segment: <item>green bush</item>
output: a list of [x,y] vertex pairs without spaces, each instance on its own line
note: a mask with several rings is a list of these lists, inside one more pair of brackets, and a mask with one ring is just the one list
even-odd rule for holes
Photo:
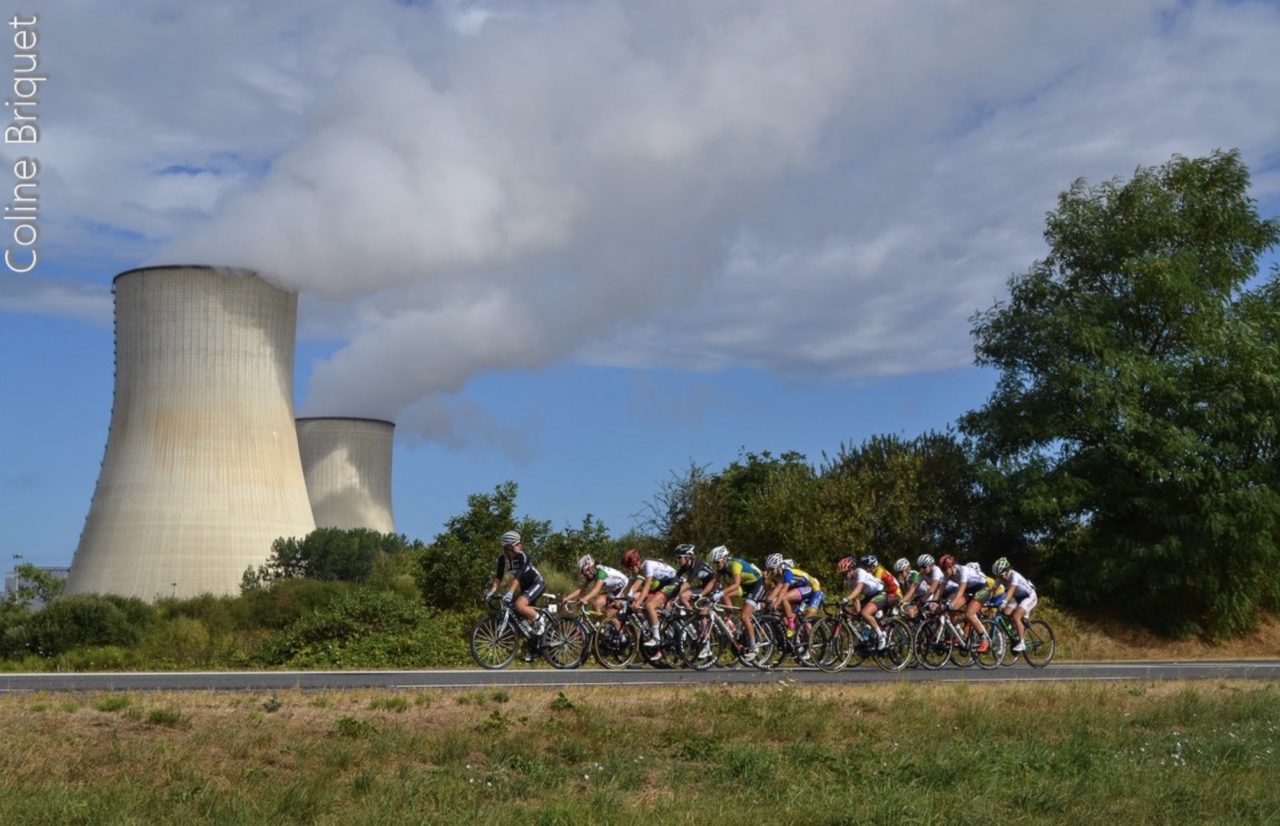
[[155,619],[156,613],[152,607],[134,598],[83,594],[58,599],[30,617],[26,628],[27,637],[26,644],[30,651],[47,656],[57,655],[84,646],[117,646],[128,647],[136,644]]
[[245,627],[252,628],[282,629],[319,610],[326,608],[349,592],[353,586],[347,583],[335,581],[320,581],[308,579],[284,579],[273,582],[269,587],[259,589],[249,589],[242,594]]
[[[215,663],[218,651],[217,639],[211,634],[202,621],[186,617],[178,617],[156,626],[141,642],[136,651],[137,659],[151,668],[172,667],[206,667]],[[230,635],[221,635],[224,639]]]
[[463,618],[429,610],[418,601],[393,592],[359,588],[351,591],[329,605],[298,621],[269,638],[260,649],[258,661],[265,665],[299,667],[418,667],[459,664],[466,661],[468,654],[464,637]]

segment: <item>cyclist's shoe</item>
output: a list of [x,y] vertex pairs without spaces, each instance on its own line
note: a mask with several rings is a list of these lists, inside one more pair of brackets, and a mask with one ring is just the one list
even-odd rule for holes
[[754,662],[756,658],[756,652],[753,647],[749,647],[742,653],[742,660],[747,663]]
[[1010,649],[1014,652],[1019,653],[1026,651],[1026,646],[1024,640],[1020,640]]
[[875,648],[877,651],[884,650],[887,646],[887,636],[882,632],[877,635],[876,640]]
[[982,654],[987,652],[990,648],[990,643],[988,639],[983,639],[980,643],[975,650],[977,654]]
[[541,637],[546,631],[546,621],[540,616],[536,624],[534,625],[532,633],[536,636]]
[[659,640],[656,634],[649,632],[646,636],[642,643],[643,646],[647,648],[656,648],[659,644]]
[[712,650],[710,642],[706,642],[702,647],[698,655],[698,659],[706,659],[712,656]]

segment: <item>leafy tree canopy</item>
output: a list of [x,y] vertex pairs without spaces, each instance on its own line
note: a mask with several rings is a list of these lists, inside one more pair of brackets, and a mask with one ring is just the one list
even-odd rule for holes
[[1234,150],[1196,159],[1176,157],[1158,168],[1139,168],[1130,180],[1112,180],[1093,187],[1077,180],[1046,219],[1049,256],[1010,281],[1010,297],[974,317],[977,362],[1001,371],[997,387],[985,406],[960,421],[1016,502],[1023,534],[1042,542],[1046,568],[1060,583],[1054,590],[1079,603],[1123,605],[1144,623],[1173,632],[1235,633],[1253,625],[1257,603],[1276,605],[1280,497],[1275,484],[1280,406],[1280,291],[1275,270],[1259,284],[1258,259],[1280,239],[1280,224],[1261,218],[1249,193],[1249,172]]

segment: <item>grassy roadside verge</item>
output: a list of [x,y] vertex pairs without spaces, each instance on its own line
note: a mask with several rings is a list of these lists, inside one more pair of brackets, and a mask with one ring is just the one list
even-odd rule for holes
[[605,823],[629,822],[642,815],[668,823],[737,822],[803,823],[1053,821],[1155,823],[1182,821],[1190,814],[1216,822],[1276,822],[1280,817],[1280,686],[1223,682],[1184,684],[1113,683],[987,687],[961,684],[910,684],[888,687],[771,685],[748,687],[420,692],[45,694],[0,696],[0,823]]

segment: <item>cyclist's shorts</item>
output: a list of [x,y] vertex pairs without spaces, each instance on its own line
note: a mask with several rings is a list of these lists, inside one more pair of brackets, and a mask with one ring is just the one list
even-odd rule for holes
[[763,580],[760,580],[755,583],[742,586],[743,600],[755,608],[763,598],[765,591],[765,584]]
[[1024,617],[1029,617],[1032,611],[1038,603],[1038,599],[1037,594],[1034,592],[1016,604],[1016,608],[1020,608],[1024,610]]
[[991,591],[984,583],[975,583],[965,586],[965,595],[967,599],[974,600],[985,600],[990,595]]
[[682,584],[677,580],[663,586],[660,590],[654,593],[661,593],[667,600],[671,600],[675,598],[679,592]]
[[885,608],[888,601],[889,595],[883,591],[870,598],[866,601],[874,605],[878,608],[881,609]]
[[531,604],[536,602],[536,600],[544,594],[546,590],[546,581],[539,575],[531,587],[522,587],[522,594]]
[[800,603],[801,608],[807,610],[816,610],[820,608],[824,600],[824,592],[820,590],[809,592]]

